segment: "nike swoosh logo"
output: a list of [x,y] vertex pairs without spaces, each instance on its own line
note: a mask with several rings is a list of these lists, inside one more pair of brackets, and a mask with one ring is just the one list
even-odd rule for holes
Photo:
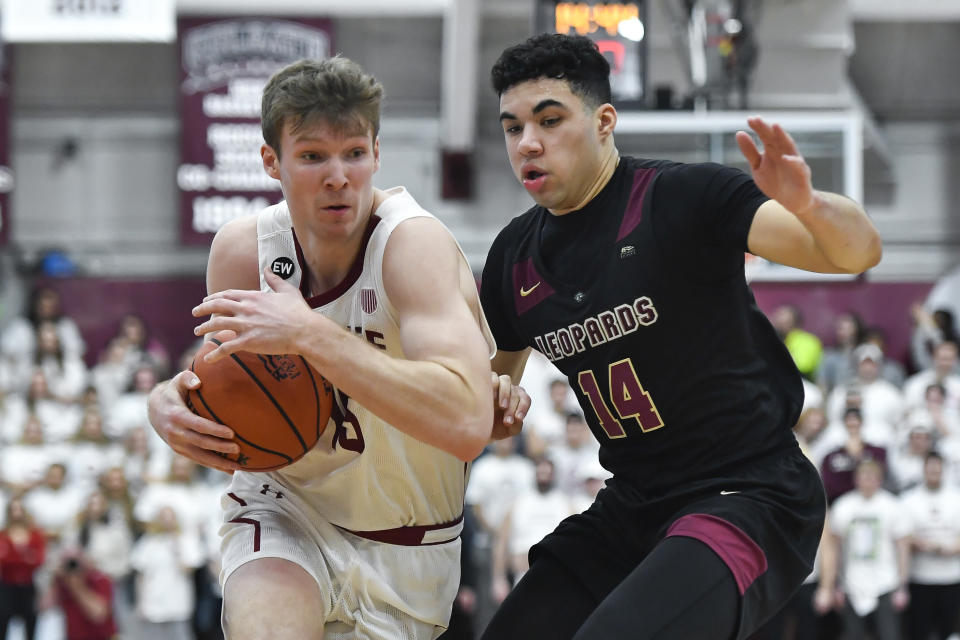
[[721,490],[719,495],[728,495],[737,494],[741,492],[739,491],[731,491]]
[[525,290],[521,285],[520,292],[521,297],[526,297],[532,293],[536,288],[540,286],[541,282],[539,282],[530,288]]

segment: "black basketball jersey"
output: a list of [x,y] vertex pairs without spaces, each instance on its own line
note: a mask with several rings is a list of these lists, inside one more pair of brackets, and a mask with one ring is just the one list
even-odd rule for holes
[[557,217],[538,205],[512,221],[493,242],[483,271],[481,300],[500,349],[513,352],[531,346],[545,354],[568,378],[593,432],[601,444],[600,463],[620,478],[635,480],[647,489],[670,486],[795,444],[790,428],[796,422],[803,399],[801,379],[793,361],[746,285],[743,267],[749,229],[756,210],[767,198],[744,172],[717,164],[683,164],[623,157],[606,187],[583,209]]

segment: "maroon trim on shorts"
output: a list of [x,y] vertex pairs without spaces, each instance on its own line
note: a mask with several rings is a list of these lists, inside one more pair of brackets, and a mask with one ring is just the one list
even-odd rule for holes
[[734,575],[741,597],[752,583],[768,569],[767,560],[761,548],[743,531],[733,524],[719,517],[707,514],[696,513],[683,516],[673,523],[665,536],[683,536],[697,539],[709,546],[723,561]]
[[463,514],[457,518],[445,523],[430,525],[400,527],[386,530],[370,531],[356,531],[340,527],[342,529],[359,537],[378,542],[406,546],[429,546],[448,543],[459,537],[459,533],[446,540],[424,543],[423,538],[427,532],[457,526],[463,519]]
[[617,242],[622,240],[640,224],[642,217],[643,202],[647,189],[658,171],[652,168],[636,169],[627,206],[618,233]]
[[235,501],[241,506],[247,506],[247,503],[242,499],[237,496],[234,493],[230,492],[226,495]]
[[238,523],[249,524],[254,527],[254,545],[253,552],[260,552],[261,528],[259,521],[254,519],[238,517],[229,521],[232,523]]

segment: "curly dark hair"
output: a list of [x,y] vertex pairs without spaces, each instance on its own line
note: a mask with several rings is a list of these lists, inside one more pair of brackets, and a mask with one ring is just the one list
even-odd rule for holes
[[573,92],[595,107],[612,101],[609,76],[610,66],[593,41],[585,36],[547,33],[533,36],[522,43],[508,48],[503,52],[491,70],[493,87],[499,95],[519,83],[540,78],[554,78],[566,80]]

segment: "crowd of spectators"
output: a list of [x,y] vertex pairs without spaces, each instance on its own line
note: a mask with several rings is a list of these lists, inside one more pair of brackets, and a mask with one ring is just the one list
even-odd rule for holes
[[[190,362],[197,344],[175,360],[151,334],[143,319],[132,313],[116,320],[116,333],[88,367],[85,340],[76,323],[62,313],[56,291],[38,287],[22,315],[0,320],[0,639],[219,638],[219,498],[230,478],[174,454],[147,424],[146,397],[155,382]],[[960,598],[960,374],[956,332],[949,312],[928,313],[917,305],[910,362],[900,362],[885,355],[882,332],[868,330],[854,312],[838,315],[835,335],[821,337],[804,330],[801,310],[788,306],[771,312],[771,319],[804,375],[805,404],[795,431],[799,442],[822,474],[831,510],[816,567],[795,600],[755,638],[875,638],[943,639],[956,632]],[[527,567],[527,550],[564,518],[587,507],[609,476],[597,461],[598,448],[568,384],[543,356],[533,353],[522,381],[534,401],[521,436],[492,443],[473,465],[466,500],[462,585],[447,639],[474,638]]]
[[914,321],[910,361],[904,364],[886,355],[881,332],[867,330],[857,314],[850,312],[838,316],[832,341],[825,349],[818,336],[805,332],[801,339],[789,339],[799,331],[800,315],[796,310],[774,310],[775,324],[796,362],[804,364],[805,405],[795,430],[799,442],[821,473],[829,506],[828,519],[814,571],[789,606],[756,637],[765,639],[860,638],[924,640],[960,637],[960,621],[960,367],[954,319],[947,310],[930,313],[919,304],[911,310]]
[[230,476],[200,467],[171,451],[148,424],[146,399],[150,388],[175,365],[191,360],[196,344],[172,364],[165,346],[150,338],[146,322],[133,312],[116,320],[116,333],[90,367],[84,358],[87,344],[75,321],[61,312],[59,295],[52,288],[35,289],[23,314],[0,323],[0,639],[74,640],[219,638],[219,498]]

